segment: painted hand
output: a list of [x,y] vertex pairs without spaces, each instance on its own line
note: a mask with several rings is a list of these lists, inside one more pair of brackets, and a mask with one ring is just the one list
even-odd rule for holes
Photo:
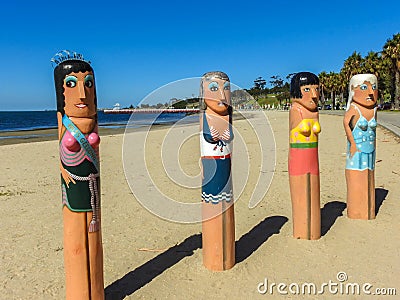
[[71,181],[74,185],[76,183],[75,181],[68,173],[63,167],[61,164],[60,167],[61,174],[68,188],[69,188],[69,184]]
[[353,156],[356,152],[360,152],[357,148],[355,143],[351,143],[350,146],[350,157],[354,157]]

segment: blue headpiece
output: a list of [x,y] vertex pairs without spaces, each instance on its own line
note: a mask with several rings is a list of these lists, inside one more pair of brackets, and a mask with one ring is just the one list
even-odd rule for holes
[[55,67],[61,63],[65,61],[72,60],[78,60],[83,61],[89,64],[92,63],[89,61],[84,59],[83,55],[73,51],[67,50],[62,50],[57,53],[54,56],[51,60],[53,67]]

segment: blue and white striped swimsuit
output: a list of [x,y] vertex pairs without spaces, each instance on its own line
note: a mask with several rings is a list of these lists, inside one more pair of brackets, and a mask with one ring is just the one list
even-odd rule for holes
[[203,129],[200,136],[201,158],[203,169],[202,192],[202,201],[208,203],[217,204],[224,201],[229,203],[233,198],[231,171],[231,154],[233,135],[232,127],[229,123],[229,129],[224,131],[224,133],[220,136],[212,127],[210,128],[205,114],[204,112],[202,117]]

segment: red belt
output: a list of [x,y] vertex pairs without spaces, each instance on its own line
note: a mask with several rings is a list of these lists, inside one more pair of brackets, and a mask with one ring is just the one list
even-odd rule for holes
[[231,156],[230,152],[229,154],[221,156],[203,156],[200,158],[209,159],[221,159],[230,158]]

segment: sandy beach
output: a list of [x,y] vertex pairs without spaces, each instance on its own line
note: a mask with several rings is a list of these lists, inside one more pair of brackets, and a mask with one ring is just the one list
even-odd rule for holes
[[[280,294],[275,286],[272,293],[260,294],[257,287],[267,279],[269,284],[314,283],[320,290],[321,284],[331,281],[338,283],[337,274],[344,271],[348,278],[344,283],[371,284],[370,293],[376,293],[376,288],[395,288],[400,295],[400,238],[399,207],[400,189],[399,138],[381,127],[377,129],[376,181],[377,217],[372,221],[351,220],[346,217],[346,185],[344,173],[346,140],[340,116],[320,115],[321,131],[319,145],[321,192],[322,238],[316,241],[295,240],[292,235],[291,207],[287,166],[288,144],[288,112],[266,112],[275,137],[276,149],[276,167],[271,186],[262,201],[252,210],[247,207],[258,173],[257,165],[260,158],[256,138],[246,120],[234,121],[234,125],[245,141],[250,159],[249,176],[242,194],[235,204],[236,234],[236,264],[230,271],[212,272],[202,266],[201,224],[182,224],[164,220],[145,209],[134,197],[125,178],[122,159],[123,134],[119,132],[100,132],[102,215],[102,229],[104,253],[104,272],[106,299],[284,299],[364,299],[366,295],[333,295],[327,289],[320,295],[294,295],[286,288],[287,295]],[[1,222],[0,239],[0,299],[64,299],[64,284],[61,199],[58,147],[56,140],[26,143],[8,143],[0,146],[0,218]],[[173,183],[163,171],[159,143],[168,131],[167,127],[149,132],[149,140],[154,147],[147,147],[146,159],[158,189],[172,197],[181,195],[181,201],[200,200],[200,189],[186,189]],[[193,177],[200,172],[198,159],[200,155],[198,140],[194,135],[181,146],[178,156],[182,169]],[[368,299],[382,299],[383,296],[369,295]],[[233,173],[242,171],[233,164]],[[396,299],[400,296],[385,296],[385,299]],[[133,146],[131,155],[137,155]]]

